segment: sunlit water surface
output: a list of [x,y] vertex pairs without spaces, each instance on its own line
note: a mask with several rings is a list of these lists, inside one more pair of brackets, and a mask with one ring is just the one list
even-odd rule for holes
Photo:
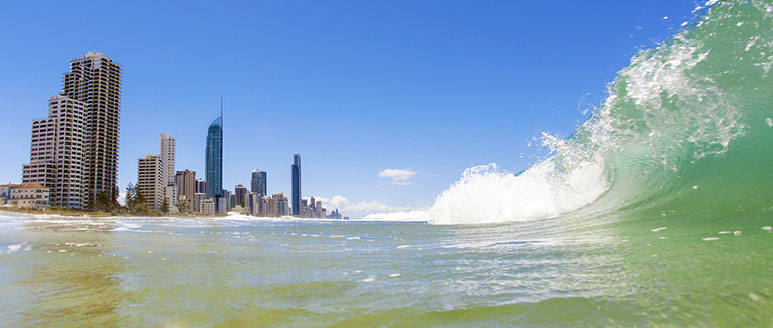
[[705,236],[684,231],[642,229],[622,236],[613,222],[595,221],[595,225],[571,224],[571,218],[513,224],[469,226],[437,226],[424,223],[258,220],[235,217],[216,219],[132,218],[89,219],[36,216],[0,212],[0,326],[151,326],[155,325],[206,326],[280,325],[285,326],[479,326],[502,325],[533,326],[579,326],[652,324],[771,325],[773,273],[771,267],[773,233],[758,226],[739,235],[715,233],[719,240],[704,240]]

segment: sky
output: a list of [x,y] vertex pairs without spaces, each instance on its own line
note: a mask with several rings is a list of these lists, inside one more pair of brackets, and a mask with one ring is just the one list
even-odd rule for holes
[[302,154],[303,197],[318,196],[353,216],[431,206],[435,198],[458,179],[466,168],[493,163],[508,172],[520,172],[548,154],[537,141],[543,131],[566,137],[589,115],[587,110],[600,103],[606,94],[606,86],[639,50],[653,47],[678,31],[682,23],[694,19],[698,1],[342,1],[8,1],[0,3],[0,130],[3,136],[0,183],[20,183],[22,164],[28,162],[32,119],[47,117],[47,99],[61,91],[62,76],[69,68],[69,61],[89,51],[101,52],[123,66],[119,168],[120,190],[137,181],[137,158],[159,153],[159,135],[168,132],[177,142],[176,170],[191,169],[203,178],[205,141],[208,124],[219,114],[221,93],[224,98],[224,186],[232,190],[238,183],[249,187],[251,170],[266,170],[268,192],[290,194],[290,168],[294,153]]

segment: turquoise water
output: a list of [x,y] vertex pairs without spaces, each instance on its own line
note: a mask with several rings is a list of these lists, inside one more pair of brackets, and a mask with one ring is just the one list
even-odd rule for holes
[[773,84],[769,76],[773,58],[773,5],[768,1],[720,2],[696,11],[700,16],[659,47],[639,52],[609,86],[610,95],[568,140],[544,134],[543,144],[554,151],[552,156],[516,176],[491,164],[469,169],[428,208],[408,213],[375,214],[362,221],[263,220],[239,216],[215,219],[115,218],[66,218],[0,213],[0,326],[364,326],[735,326],[773,327],[773,106]]

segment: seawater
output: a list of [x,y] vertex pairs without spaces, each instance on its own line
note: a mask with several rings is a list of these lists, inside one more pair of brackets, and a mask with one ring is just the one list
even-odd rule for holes
[[677,226],[661,221],[631,226],[612,218],[605,222],[568,222],[560,218],[503,224],[467,225],[433,225],[421,222],[347,222],[335,221],[259,220],[236,216],[218,219],[134,218],[78,219],[0,213],[0,326],[16,327],[29,326],[274,326],[318,327],[333,326],[623,326],[659,324],[681,326],[770,326],[773,289],[771,266],[773,233],[756,223]]
[[0,212],[0,326],[457,326],[773,326],[773,83],[769,77],[773,60],[773,3],[761,1],[712,1],[696,9],[696,18],[661,46],[639,52],[609,86],[609,96],[568,139],[545,134],[542,142],[554,152],[550,157],[517,175],[491,164],[469,169],[428,208],[406,213],[376,214],[359,221],[269,220],[238,216],[215,219],[143,218],[69,218]]

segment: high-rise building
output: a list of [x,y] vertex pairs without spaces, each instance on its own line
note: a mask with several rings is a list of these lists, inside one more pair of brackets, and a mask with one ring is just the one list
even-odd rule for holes
[[290,215],[289,210],[289,206],[288,202],[287,197],[286,198],[282,192],[273,194],[271,198],[276,202],[276,213],[274,213],[278,216],[283,216]]
[[225,213],[231,210],[230,202],[231,196],[231,192],[225,189],[224,189],[220,191],[220,196],[215,197],[216,208],[216,212],[219,213]]
[[160,139],[160,157],[164,165],[164,171],[165,175],[166,183],[174,183],[176,170],[175,169],[175,161],[176,143],[175,139],[171,137],[167,134],[161,134]]
[[89,52],[71,61],[70,72],[63,75],[63,95],[83,103],[84,107],[83,169],[82,181],[88,207],[95,206],[98,193],[108,193],[113,200],[118,195],[117,184],[117,171],[119,155],[119,140],[122,67],[100,53]]
[[148,208],[156,211],[161,210],[164,196],[164,189],[166,185],[164,172],[164,165],[159,155],[148,155],[138,160],[138,178],[137,185],[139,193],[145,198],[145,204]]
[[269,216],[268,209],[268,200],[271,198],[267,196],[264,196],[259,199],[258,210],[257,216],[261,216],[265,217]]
[[248,191],[246,187],[240,184],[236,186],[235,187],[234,192],[235,198],[235,202],[233,206],[238,206],[247,207],[248,205],[247,200]]
[[292,187],[292,206],[293,216],[300,217],[303,215],[301,203],[302,194],[301,187],[301,161],[300,154],[294,154],[294,164],[291,165]]
[[196,180],[196,193],[202,193],[207,194],[209,189],[208,188],[208,183],[207,181],[202,179],[203,178],[199,178],[197,179]]
[[209,126],[206,143],[205,166],[206,174],[205,178],[208,183],[208,189],[207,193],[209,197],[213,197],[222,196],[222,183],[223,173],[222,169],[223,161],[223,127],[222,104],[221,105],[221,116],[212,121]]
[[176,143],[175,139],[166,134],[160,134],[160,157],[163,164],[164,184],[164,193],[169,207],[173,212],[176,211],[178,202],[177,189],[175,185],[175,161]]
[[178,171],[175,176],[175,183],[177,190],[178,203],[183,210],[183,211],[190,212],[197,208],[194,205],[195,196],[197,192],[197,187],[196,172],[185,169],[187,170]]
[[317,201],[314,210],[315,214],[315,218],[324,218],[325,216],[324,217],[325,208],[322,207],[322,203],[321,201]]
[[271,217],[276,217],[278,216],[277,209],[277,200],[273,198],[265,198],[267,203],[266,206],[266,216]]
[[174,183],[164,183],[164,200],[167,205],[167,211],[170,212],[175,213],[179,212],[178,202],[177,189]]
[[257,169],[252,171],[251,180],[251,191],[263,196],[267,195],[267,176],[266,172]]
[[49,189],[51,206],[59,207],[82,208],[86,206],[84,194],[83,175],[83,154],[84,120],[85,103],[60,95],[56,95],[49,98],[49,113],[48,118],[33,121],[30,157],[30,163],[23,166],[23,183],[27,184],[38,183]]
[[259,205],[261,196],[257,193],[255,192],[251,192],[247,194],[248,214],[253,216],[257,216],[259,213],[260,206]]

